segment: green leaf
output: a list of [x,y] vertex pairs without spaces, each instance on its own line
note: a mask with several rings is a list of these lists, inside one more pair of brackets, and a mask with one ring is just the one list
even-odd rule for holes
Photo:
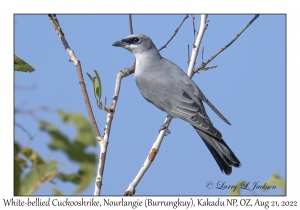
[[39,164],[44,163],[44,161],[40,156],[40,155],[32,150],[33,149],[27,148],[23,148],[21,151],[25,157],[27,157],[30,161],[39,165]]
[[78,113],[75,113],[69,114],[62,111],[58,111],[59,116],[63,119],[68,119],[64,121],[67,123],[73,122],[76,128],[77,132],[75,139],[75,142],[78,142],[84,145],[84,146],[95,145],[96,145],[96,141],[90,122],[82,115]]
[[[286,195],[286,181],[281,178],[275,173],[273,173],[272,177],[268,180],[267,181],[265,184],[266,186],[270,186],[271,188],[270,188],[271,190],[274,185],[275,186],[280,187],[283,191],[283,195]],[[262,189],[262,192],[264,192],[268,190],[269,189]]]
[[237,188],[235,189],[233,188],[230,193],[231,196],[235,196],[240,195],[240,191],[242,184],[242,182],[239,182],[234,185],[232,186],[237,186]]
[[58,178],[62,181],[67,182],[71,182],[75,184],[79,184],[80,182],[81,176],[78,174],[77,173],[67,174],[61,172],[58,174]]
[[88,73],[87,74],[92,82],[93,82],[93,80],[92,76]]
[[34,166],[25,176],[22,180],[21,183],[20,188],[19,195],[33,195],[35,191],[42,183],[53,180],[56,176],[58,172],[57,167],[57,162],[55,161],[50,161],[50,162],[38,165],[34,165]]
[[50,149],[57,150],[61,150],[67,152],[69,151],[71,145],[67,137],[60,132],[55,126],[45,121],[40,121],[40,129],[43,131],[47,132],[51,137],[51,141],[50,146],[49,144]]
[[81,177],[81,182],[80,182],[78,187],[77,188],[74,192],[73,194],[78,194],[86,189],[91,183],[93,181],[96,174],[95,173],[95,163],[87,162],[81,163],[79,173]]
[[19,151],[20,153],[21,148],[19,144],[15,141],[14,144],[14,156],[18,156]]
[[97,87],[96,89],[96,83],[94,78],[88,73],[87,74],[92,82],[93,84],[94,96],[97,103],[97,106],[99,106],[99,103],[98,98],[96,92]]
[[99,103],[102,95],[102,87],[100,77],[97,71],[95,69],[94,71],[95,73],[97,78],[98,84],[98,89],[96,89],[96,91],[98,98]]
[[18,71],[29,72],[31,73],[32,72],[36,70],[28,64],[23,60],[19,58],[19,57],[14,54],[14,70]]
[[92,145],[96,145],[96,140],[93,133],[91,126],[89,122],[83,115],[75,113],[74,114],[70,114],[60,111],[58,113],[61,119],[68,125],[72,121],[75,125],[77,133],[74,141],[69,140],[68,137],[63,134],[53,125],[49,123],[44,121],[40,121],[40,129],[48,133],[51,137],[51,141],[50,145],[49,145],[51,149],[64,151],[71,159],[79,162],[88,161],[95,163],[96,159],[95,154],[87,154],[84,152],[86,147]]
[[21,157],[19,154],[20,153],[22,149],[18,143],[16,142],[14,142],[14,153],[15,161],[17,161],[20,167],[25,168],[28,166],[26,160],[25,160],[22,158]]
[[96,159],[95,154],[87,154],[84,152],[85,148],[85,145],[84,145],[79,142],[74,142],[74,144],[72,144],[69,151],[68,152],[68,156],[73,160],[81,162],[86,161],[92,162],[95,163],[96,161]]
[[97,102],[97,106],[99,106],[99,101],[100,103],[98,96],[99,98],[99,87],[98,83],[94,80],[93,81],[93,86],[95,98]]
[[103,105],[101,101],[102,93],[102,87],[100,77],[97,71],[95,69],[94,71],[96,75],[97,81],[88,73],[87,74],[92,82],[93,84],[94,94],[97,104],[97,106],[101,109],[103,109]]
[[28,165],[26,161],[27,160],[21,159],[23,158],[16,157],[16,161],[18,161],[19,165],[24,168],[28,167]]
[[16,157],[14,157],[14,196],[15,196],[19,195],[20,183],[21,174],[22,170],[17,160],[16,161]]
[[53,195],[58,196],[63,196],[64,194],[62,192],[55,188],[52,188]]
[[79,186],[77,188],[73,193],[74,194],[78,194],[87,188],[91,183],[94,179],[95,175],[95,163],[84,161],[80,166],[78,173],[67,174],[63,173],[59,173],[57,177],[58,178],[63,181],[66,182],[71,182]]

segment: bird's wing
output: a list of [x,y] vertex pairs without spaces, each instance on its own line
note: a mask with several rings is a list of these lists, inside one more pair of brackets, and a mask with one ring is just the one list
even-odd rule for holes
[[[187,97],[187,94],[184,94],[182,98],[187,98],[191,98],[195,101],[199,101],[196,99],[199,99],[206,103],[223,121],[230,125],[232,125],[230,123],[217,109],[205,96],[202,92],[193,81],[190,77],[188,77],[184,71],[175,64],[167,59],[163,58],[164,68],[168,69],[168,73],[170,78],[174,76],[175,77],[180,77],[181,82],[177,80],[179,78],[173,78],[173,80],[176,80],[177,84],[181,84],[179,88],[183,90],[188,93],[189,93],[189,97]],[[202,107],[200,108],[204,110],[202,113],[200,109],[200,113],[208,118],[208,117],[205,112],[204,107],[203,108]],[[171,82],[172,79],[167,80]],[[200,107],[200,103],[196,103],[199,105]],[[194,94],[192,96],[191,92],[192,93]]]
[[173,99],[169,97],[164,101],[168,101],[168,102],[172,108],[168,110],[170,115],[181,119],[189,123],[193,126],[219,139],[222,139],[222,135],[213,125],[207,115],[205,111],[205,109],[201,100],[195,101],[189,93],[182,89],[180,90],[182,91],[177,93],[181,95],[181,97],[176,99],[177,100],[171,100]]
[[207,104],[222,120],[228,124],[231,125],[229,121],[225,118],[205,96],[202,92],[192,80],[187,76],[183,76],[182,78],[182,82],[187,86],[189,87],[190,91],[193,91],[195,95]]

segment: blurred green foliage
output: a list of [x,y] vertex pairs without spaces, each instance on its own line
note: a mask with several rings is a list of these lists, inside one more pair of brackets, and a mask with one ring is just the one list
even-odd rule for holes
[[[95,177],[96,163],[96,154],[92,153],[86,153],[85,151],[87,147],[96,145],[96,141],[89,121],[83,116],[77,113],[66,113],[62,111],[58,111],[61,120],[66,124],[73,123],[76,128],[76,135],[74,139],[70,139],[59,129],[52,124],[46,121],[39,121],[40,130],[47,133],[50,136],[51,140],[49,147],[50,150],[56,150],[61,152],[68,156],[71,161],[77,163],[79,167],[78,171],[75,173],[67,174],[59,171],[58,167],[59,161],[55,160],[46,161],[40,156],[38,152],[26,147],[21,148],[20,144],[15,141],[14,146],[14,195],[33,195],[36,190],[41,184],[59,179],[64,182],[72,182],[77,186],[73,194],[78,194],[87,188],[91,183]],[[63,195],[63,193],[56,188],[52,188],[53,195]],[[58,187],[63,189],[63,186]],[[26,174],[22,174],[26,171]]]
[[[96,154],[92,153],[86,153],[85,151],[87,147],[96,145],[96,140],[93,133],[92,128],[88,120],[82,115],[78,113],[66,113],[62,111],[57,112],[62,121],[66,124],[74,123],[76,130],[76,135],[74,139],[70,139],[59,129],[52,124],[46,121],[40,120],[39,125],[40,130],[47,133],[51,137],[51,142],[49,146],[49,150],[56,150],[61,152],[68,156],[71,161],[77,163],[79,167],[78,171],[75,173],[67,174],[58,170],[59,161],[55,160],[46,161],[40,156],[38,152],[26,147],[21,147],[17,141],[14,142],[14,195],[33,195],[38,188],[44,183],[49,182],[53,182],[56,178],[64,182],[71,182],[77,186],[73,194],[78,194],[87,188],[91,183],[95,177],[96,163]],[[35,70],[27,63],[15,55],[14,56],[14,71],[31,72]],[[101,85],[100,78],[97,72],[95,71],[98,83],[94,82],[95,94],[96,100],[100,102],[101,94]],[[52,193],[55,195],[63,195],[63,193],[56,188],[52,188]]]

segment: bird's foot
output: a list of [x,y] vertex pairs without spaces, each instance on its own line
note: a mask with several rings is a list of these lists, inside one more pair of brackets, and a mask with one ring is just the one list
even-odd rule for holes
[[159,133],[163,130],[166,130],[165,135],[166,136],[172,132],[167,128],[166,124],[164,124],[160,126]]

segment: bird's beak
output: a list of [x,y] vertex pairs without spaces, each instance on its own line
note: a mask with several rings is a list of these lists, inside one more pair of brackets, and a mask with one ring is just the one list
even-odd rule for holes
[[112,44],[112,46],[122,47],[126,44],[121,40],[119,41],[117,41]]

